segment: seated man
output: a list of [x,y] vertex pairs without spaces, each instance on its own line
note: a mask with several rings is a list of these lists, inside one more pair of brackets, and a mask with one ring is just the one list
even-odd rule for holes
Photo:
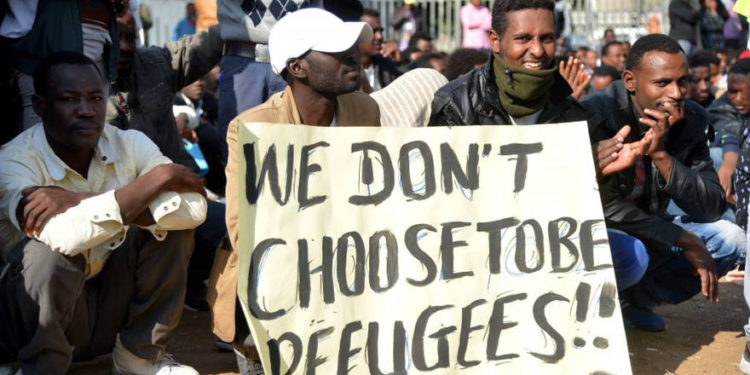
[[[708,109],[708,118],[716,133],[713,141],[710,146],[710,150],[714,165],[718,172],[719,179],[728,201],[734,205],[734,196],[732,192],[732,177],[735,172],[739,155],[740,148],[738,144],[738,138],[742,129],[747,127],[750,110],[750,59],[741,59],[731,66],[728,76],[727,85],[727,92],[717,99]],[[747,220],[747,208],[737,204],[737,211],[736,222],[744,227]]]
[[[628,57],[623,79],[612,83],[609,87],[583,101],[590,117],[592,143],[609,138],[627,126],[635,129],[626,139],[630,141],[644,139],[647,145],[644,157],[635,160],[628,168],[600,179],[599,183],[606,222],[609,228],[622,231],[642,242],[648,250],[649,269],[635,285],[621,292],[623,312],[626,326],[656,331],[665,329],[665,322],[651,310],[661,303],[679,303],[700,292],[711,301],[718,301],[718,279],[732,267],[745,245],[744,235],[738,227],[726,221],[717,221],[725,208],[724,194],[710,159],[705,134],[707,123],[705,110],[696,103],[686,99],[688,74],[686,58],[676,41],[664,35],[647,35],[634,44]],[[614,261],[622,253],[631,254],[639,241],[630,241],[631,246],[621,246],[625,242],[611,243]],[[688,216],[670,217],[665,215],[665,210],[671,198]]]
[[[572,91],[554,63],[555,47],[554,20],[554,2],[550,0],[500,0],[495,2],[492,11],[492,22],[493,28],[490,32],[490,43],[493,54],[484,65],[449,83],[438,90],[432,103],[432,112],[429,125],[524,125],[540,123],[551,123],[586,120],[587,113],[575,100],[569,97]],[[516,35],[524,36],[520,41]]]
[[369,42],[360,44],[361,56],[361,63],[364,74],[362,85],[361,90],[368,93],[379,90],[387,86],[401,74],[396,64],[392,59],[382,56],[383,42],[383,28],[380,21],[380,16],[379,12],[373,9],[365,9],[363,14],[360,18],[361,22],[366,22],[373,30],[374,38]]
[[696,102],[706,109],[714,102],[715,98],[711,91],[712,87],[711,76],[711,61],[706,54],[698,53],[694,53],[688,57],[689,71],[689,81],[687,98]]
[[601,50],[601,66],[610,66],[614,68],[620,75],[625,68],[626,56],[625,50],[622,43],[615,41],[606,43]]
[[[237,205],[238,195],[237,169],[239,156],[236,151],[238,128],[241,122],[261,122],[321,126],[380,126],[380,114],[376,102],[365,93],[357,91],[361,83],[360,55],[358,44],[369,43],[374,36],[371,27],[363,22],[344,22],[329,12],[315,8],[306,8],[289,14],[280,20],[271,31],[269,38],[269,49],[271,65],[274,73],[281,76],[289,84],[285,90],[270,97],[265,103],[241,113],[229,124],[227,136],[229,155],[226,171],[227,178],[226,199],[227,206],[226,219],[229,239],[233,250],[228,254],[217,254],[217,263],[214,267],[223,267],[223,272],[211,281],[215,295],[211,299],[214,316],[214,333],[224,341],[234,341],[240,367],[242,375],[259,366],[258,362],[246,364],[243,357],[254,360],[258,359],[241,312],[235,315],[237,291],[237,270],[238,264],[237,245],[239,229]],[[236,323],[235,316],[241,317]]]
[[58,52],[44,59],[35,70],[34,108],[43,121],[22,133],[0,150],[0,240],[3,258],[7,265],[0,275],[0,343],[11,350],[20,362],[23,374],[63,374],[73,361],[113,352],[113,374],[198,374],[192,368],[178,364],[164,353],[170,334],[180,321],[185,290],[188,261],[193,248],[193,229],[205,220],[206,203],[200,178],[187,167],[171,163],[143,133],[133,130],[123,131],[105,123],[106,84],[94,62],[77,52]]

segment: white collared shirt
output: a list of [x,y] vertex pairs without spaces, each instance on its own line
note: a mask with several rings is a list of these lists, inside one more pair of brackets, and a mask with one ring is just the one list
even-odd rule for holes
[[[105,125],[91,161],[86,178],[70,168],[57,156],[48,144],[42,124],[37,124],[19,135],[0,149],[0,249],[5,259],[13,246],[25,237],[17,221],[15,213],[21,198],[21,190],[33,186],[57,186],[72,192],[87,192],[99,194],[82,201],[76,206],[50,219],[36,239],[48,245],[53,250],[69,256],[83,254],[87,261],[86,274],[88,278],[95,276],[102,268],[111,251],[117,249],[125,239],[128,226],[123,224],[119,206],[114,195],[115,190],[124,187],[158,165],[171,163],[170,159],[162,155],[157,146],[139,130],[122,130],[110,125]],[[163,240],[169,231],[195,228],[205,220],[206,210],[206,200],[198,193],[177,193],[168,191],[161,194],[148,205],[156,224],[147,227],[157,240]]]

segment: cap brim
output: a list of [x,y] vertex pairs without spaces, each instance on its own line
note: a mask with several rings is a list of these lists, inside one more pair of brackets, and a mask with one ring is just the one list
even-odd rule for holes
[[342,27],[332,28],[327,31],[330,34],[322,40],[311,47],[310,49],[315,51],[333,53],[342,52],[347,50],[355,44],[371,42],[374,36],[372,29],[366,22],[346,22],[341,24]]

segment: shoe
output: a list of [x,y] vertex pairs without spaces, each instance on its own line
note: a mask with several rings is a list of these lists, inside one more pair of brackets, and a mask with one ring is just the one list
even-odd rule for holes
[[241,375],[265,375],[264,371],[260,362],[243,356],[236,351],[235,351],[239,373]]
[[666,328],[666,324],[664,320],[656,314],[650,310],[639,308],[629,304],[622,306],[623,323],[626,329],[638,329],[655,332],[664,331]]
[[200,375],[197,371],[189,366],[183,365],[175,361],[169,354],[165,354],[159,361],[153,361],[141,358],[128,351],[122,344],[118,335],[113,354],[113,374],[120,375]]
[[209,311],[210,307],[208,303],[205,299],[196,299],[190,298],[189,300],[187,297],[184,303],[184,308],[189,311],[194,312],[205,311]]
[[232,343],[217,339],[215,342],[215,346],[218,351],[223,352],[232,352],[234,349]]
[[750,374],[750,343],[747,343],[740,361],[739,368],[744,374]]

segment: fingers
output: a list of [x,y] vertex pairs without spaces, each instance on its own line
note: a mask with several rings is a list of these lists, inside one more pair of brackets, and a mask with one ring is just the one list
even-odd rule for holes
[[622,140],[624,140],[629,134],[631,130],[631,128],[629,125],[625,125],[615,134],[615,138],[619,138]]
[[25,197],[29,195],[41,187],[39,186],[29,186],[31,187],[24,188],[21,192],[22,196]]
[[676,103],[669,102],[665,102],[662,106],[666,109],[667,113],[668,124],[669,126],[673,125],[684,117],[683,110],[683,106]]

